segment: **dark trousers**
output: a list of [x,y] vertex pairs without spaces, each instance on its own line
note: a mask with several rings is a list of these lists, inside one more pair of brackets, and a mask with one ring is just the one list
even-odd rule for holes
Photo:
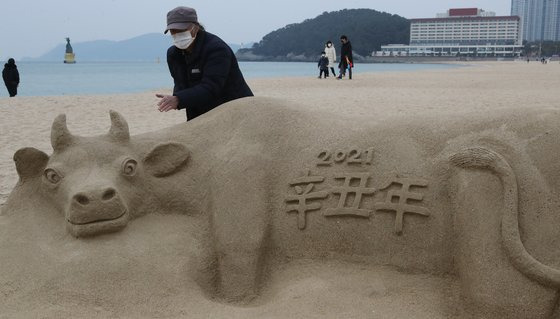
[[346,66],[342,65],[340,69],[339,79],[346,75],[346,70],[348,70],[349,79],[352,79],[352,67],[348,68],[347,64]]
[[16,85],[10,84],[6,84],[7,89],[10,96],[11,97],[13,97],[17,95],[17,83]]
[[330,67],[331,72],[333,76],[336,76],[335,71],[333,67]]
[[326,69],[320,69],[319,79],[320,78],[321,78],[324,73],[324,75],[325,79],[328,75],[328,68]]

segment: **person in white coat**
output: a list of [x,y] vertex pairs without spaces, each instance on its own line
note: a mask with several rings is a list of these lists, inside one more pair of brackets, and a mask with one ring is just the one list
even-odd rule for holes
[[[329,67],[331,71],[333,76],[336,77],[334,66],[336,61],[336,52],[332,42],[330,40],[326,42],[324,51],[329,61],[328,67]],[[328,71],[327,72],[327,76],[329,76]]]

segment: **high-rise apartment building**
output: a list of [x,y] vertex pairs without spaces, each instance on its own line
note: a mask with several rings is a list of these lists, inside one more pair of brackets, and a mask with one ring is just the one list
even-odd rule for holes
[[544,31],[543,40],[552,40],[556,41],[560,40],[560,0],[545,0],[545,9]]
[[511,16],[519,16],[521,19],[522,37],[523,40],[532,41],[551,40],[556,41],[560,41],[560,0],[512,0],[511,5]]

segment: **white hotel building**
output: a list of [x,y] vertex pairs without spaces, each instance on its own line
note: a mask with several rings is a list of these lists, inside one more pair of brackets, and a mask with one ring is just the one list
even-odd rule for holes
[[520,18],[516,16],[497,16],[492,12],[488,12],[475,8],[466,8],[462,9],[450,9],[447,13],[438,14],[436,18],[410,19],[410,45],[392,44],[381,47],[381,51],[373,52],[374,56],[481,56],[504,57],[519,56],[522,49]]

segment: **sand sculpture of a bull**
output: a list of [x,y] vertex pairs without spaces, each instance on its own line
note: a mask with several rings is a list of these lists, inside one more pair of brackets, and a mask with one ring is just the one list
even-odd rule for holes
[[266,262],[278,258],[342,258],[395,266],[404,271],[420,271],[437,274],[457,274],[468,309],[518,318],[544,318],[552,316],[559,295],[560,279],[559,215],[560,167],[555,157],[560,149],[559,113],[549,109],[540,113],[519,111],[492,115],[485,114],[467,121],[460,118],[399,119],[387,123],[365,118],[336,119],[294,108],[274,99],[248,98],[232,102],[188,124],[181,124],[161,131],[130,137],[126,121],[116,112],[110,112],[112,125],[108,134],[95,137],[76,137],[67,130],[64,114],[53,122],[51,140],[54,151],[50,156],[34,148],[23,148],[15,153],[14,158],[20,181],[9,198],[4,212],[16,213],[19,201],[29,200],[58,209],[68,230],[74,237],[91,236],[123,230],[130,221],[148,213],[184,213],[201,225],[200,230],[208,244],[206,274],[194,274],[209,280],[201,284],[213,295],[232,301],[250,299],[258,294]]

